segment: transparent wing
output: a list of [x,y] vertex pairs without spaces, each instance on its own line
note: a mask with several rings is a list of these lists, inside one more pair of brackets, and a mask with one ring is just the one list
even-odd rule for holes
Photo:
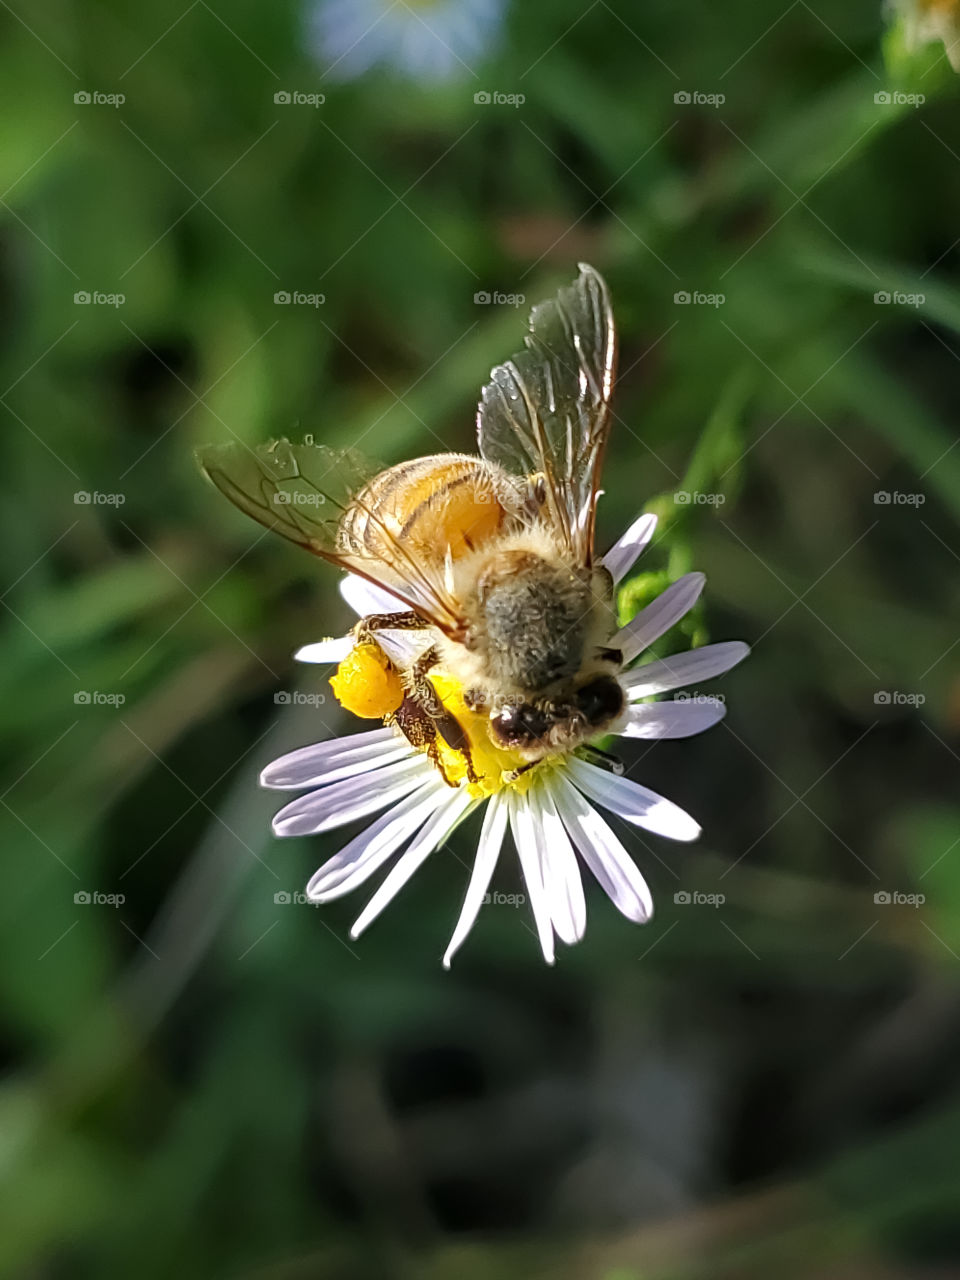
[[543,513],[579,563],[591,564],[599,477],[610,421],[609,409],[616,362],[616,332],[606,283],[592,267],[582,263],[575,283],[560,290],[557,297],[533,307],[525,350],[492,370],[491,379],[482,389],[477,422],[479,448],[483,457],[518,475],[542,475],[544,486]]
[[455,603],[444,584],[442,574],[412,556],[399,539],[367,509],[368,519],[377,525],[379,549],[376,556],[342,550],[338,537],[341,519],[348,508],[355,507],[365,484],[378,469],[354,451],[339,452],[314,444],[308,437],[301,445],[282,439],[253,448],[241,442],[207,446],[196,451],[203,474],[235,505],[258,522],[314,554],[393,592],[427,621],[454,637],[462,631],[463,623]]

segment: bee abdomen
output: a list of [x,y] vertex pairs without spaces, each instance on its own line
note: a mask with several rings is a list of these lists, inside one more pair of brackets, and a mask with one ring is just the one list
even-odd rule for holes
[[346,553],[386,558],[392,541],[402,540],[410,551],[436,563],[443,563],[448,547],[454,559],[498,532],[508,515],[509,494],[489,465],[471,455],[441,454],[401,463],[377,475],[359,492],[341,520],[338,532],[339,548]]

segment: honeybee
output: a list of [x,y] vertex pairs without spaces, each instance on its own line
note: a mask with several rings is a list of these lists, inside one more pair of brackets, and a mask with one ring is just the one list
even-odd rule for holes
[[581,263],[578,279],[532,311],[524,350],[494,369],[480,396],[477,419],[479,456],[447,452],[401,463],[366,479],[355,455],[283,440],[253,451],[240,443],[201,450],[200,463],[212,482],[242,510],[299,545],[393,593],[405,608],[363,618],[356,628],[357,642],[375,642],[378,630],[403,629],[424,633],[424,648],[401,673],[406,691],[395,722],[412,743],[429,749],[437,734],[469,760],[468,736],[438,697],[429,675],[437,667],[456,678],[467,707],[484,715],[490,740],[529,764],[576,747],[613,725],[625,708],[617,673],[622,655],[608,645],[617,628],[612,577],[595,559],[594,536],[601,465],[609,430],[616,357],[616,334],[607,286],[595,269]]

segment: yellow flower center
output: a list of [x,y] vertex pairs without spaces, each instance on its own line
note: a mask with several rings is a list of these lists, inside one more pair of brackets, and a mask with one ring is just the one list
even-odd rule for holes
[[[509,784],[523,794],[549,762],[540,762],[517,773],[527,763],[520,753],[497,747],[489,737],[487,716],[471,709],[464,701],[462,684],[442,669],[430,672],[430,680],[444,706],[457,720],[469,744],[469,768],[466,754],[451,747],[437,733],[436,748],[439,763],[449,782],[464,785],[473,798],[488,797]],[[330,682],[335,698],[346,710],[359,717],[389,720],[399,707],[405,694],[401,678],[379,646],[371,642],[355,646],[338,667]]]
[[[457,719],[469,742],[470,758],[476,782],[467,782],[468,793],[477,798],[489,796],[510,784],[519,792],[525,793],[542,767],[541,761],[513,778],[514,773],[526,763],[520,753],[497,747],[489,737],[487,716],[473,710],[464,702],[462,685],[448,674],[441,671],[431,673],[431,681],[445,708]],[[467,762],[464,755],[450,747],[438,736],[439,756],[448,778],[459,783],[468,777]]]

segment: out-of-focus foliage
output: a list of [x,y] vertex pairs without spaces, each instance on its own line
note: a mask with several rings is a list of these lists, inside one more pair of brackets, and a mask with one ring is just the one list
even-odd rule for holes
[[[934,1277],[958,1260],[960,1006],[960,452],[956,419],[960,381],[960,96],[941,44],[909,54],[884,33],[878,4],[513,3],[487,60],[422,86],[384,68],[352,81],[326,76],[309,51],[307,14],[288,4],[105,0],[92,6],[0,7],[0,401],[4,488],[0,696],[4,714],[0,1270],[32,1277],[598,1277]],[[702,739],[654,746],[632,770],[698,816],[706,836],[692,849],[629,836],[659,905],[655,921],[638,930],[594,895],[586,941],[545,971],[524,909],[491,903],[450,975],[438,967],[465,886],[470,839],[435,857],[359,944],[347,940],[355,902],[314,910],[290,900],[335,841],[273,842],[256,769],[275,754],[343,728],[319,671],[295,672],[290,652],[346,623],[332,572],[245,521],[198,478],[191,452],[206,441],[306,434],[383,458],[471,447],[473,403],[488,367],[517,347],[528,306],[572,277],[581,258],[608,276],[622,331],[621,377],[601,525],[608,540],[644,505],[662,518],[630,600],[694,567],[708,571],[706,602],[673,646],[743,636],[756,653],[720,685],[729,718]],[[496,883],[515,894],[518,874],[506,860]]]

